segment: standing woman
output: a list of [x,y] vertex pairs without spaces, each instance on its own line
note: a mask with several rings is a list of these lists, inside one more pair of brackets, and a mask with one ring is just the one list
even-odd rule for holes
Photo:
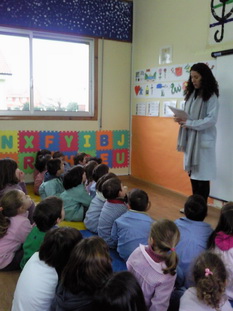
[[193,194],[198,194],[204,197],[207,203],[210,190],[210,181],[216,177],[216,155],[215,151],[216,139],[216,129],[215,125],[217,121],[219,103],[218,102],[219,91],[218,84],[209,67],[203,63],[196,63],[191,68],[190,75],[185,92],[185,110],[189,116],[187,119],[182,119],[174,116],[174,120],[179,123],[180,127],[178,139],[177,151],[184,151],[184,170],[188,172],[191,182]]

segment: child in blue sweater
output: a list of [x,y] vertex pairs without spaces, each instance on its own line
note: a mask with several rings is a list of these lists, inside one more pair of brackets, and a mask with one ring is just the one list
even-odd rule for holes
[[131,253],[141,244],[147,245],[151,227],[151,225],[154,221],[146,212],[150,209],[150,204],[148,196],[146,192],[142,190],[138,189],[134,189],[129,193],[128,198],[128,202],[129,210],[125,213],[115,220],[112,228],[111,235],[112,239],[117,242],[117,250],[120,256],[126,261]]
[[117,243],[112,239],[111,234],[112,227],[115,220],[127,211],[127,206],[124,200],[125,200],[126,192],[122,185],[121,181],[117,178],[111,178],[104,182],[102,186],[102,190],[103,196],[108,200],[104,204],[99,218],[98,229],[98,235],[103,238],[110,248],[115,248]]

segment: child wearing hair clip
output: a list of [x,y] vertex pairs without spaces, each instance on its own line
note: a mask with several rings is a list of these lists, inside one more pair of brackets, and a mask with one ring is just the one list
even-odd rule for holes
[[180,234],[178,229],[174,222],[169,220],[164,219],[153,223],[151,228],[148,246],[141,245],[133,251],[126,263],[128,270],[135,275],[141,287],[144,294],[146,304],[149,311],[167,311],[168,306],[171,293],[173,289],[176,277],[176,270],[178,259],[175,249],[180,237]]
[[195,287],[191,287],[187,290],[185,292],[181,299],[179,311],[187,311],[191,310],[200,311],[209,311],[213,310],[220,311],[231,311],[232,309],[230,303],[227,298],[225,294],[225,288],[227,281],[227,272],[223,262],[219,256],[211,252],[208,251],[201,254],[197,259],[194,265],[193,270],[193,275]]

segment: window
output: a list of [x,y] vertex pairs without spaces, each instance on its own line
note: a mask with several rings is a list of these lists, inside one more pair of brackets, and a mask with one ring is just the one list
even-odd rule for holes
[[97,97],[97,84],[95,80],[94,68],[96,71],[94,60],[97,58],[95,54],[97,49],[96,44],[96,40],[93,39],[69,36],[47,34],[25,31],[14,31],[7,29],[0,28],[0,116],[23,117],[31,117],[35,119],[45,118],[68,119],[84,118],[95,119],[96,115],[96,106],[94,102]]

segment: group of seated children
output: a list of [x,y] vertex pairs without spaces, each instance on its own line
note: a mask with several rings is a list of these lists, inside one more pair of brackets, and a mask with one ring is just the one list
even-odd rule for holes
[[[154,221],[147,213],[150,207],[149,197],[145,191],[138,189],[133,189],[127,193],[119,178],[115,174],[111,173],[106,165],[90,162],[88,170],[92,166],[92,178],[86,183],[86,164],[82,165],[84,158],[64,174],[64,165],[60,158],[47,161],[47,171],[44,176],[48,179],[42,183],[39,191],[44,190],[45,195],[36,207],[26,192],[26,187],[21,178],[21,174],[13,160],[7,159],[0,160],[0,241],[0,271],[22,270],[15,290],[12,311],[31,310],[83,310],[148,311],[230,310],[233,299],[233,264],[232,260],[233,244],[233,203],[229,202],[222,209],[217,227],[214,231],[204,220],[207,214],[207,206],[205,200],[198,195],[191,195],[184,204],[185,217],[173,221],[166,219]],[[83,221],[93,236],[85,238],[77,229],[57,226],[64,218],[73,221]],[[116,249],[120,256],[126,263],[128,271],[114,273],[109,249]],[[54,187],[55,183],[63,190],[50,195],[45,191]],[[90,184],[94,185],[94,196],[90,196]],[[48,187],[44,184],[54,181]],[[29,217],[30,208],[33,216]],[[3,170],[9,166],[9,171]]]

